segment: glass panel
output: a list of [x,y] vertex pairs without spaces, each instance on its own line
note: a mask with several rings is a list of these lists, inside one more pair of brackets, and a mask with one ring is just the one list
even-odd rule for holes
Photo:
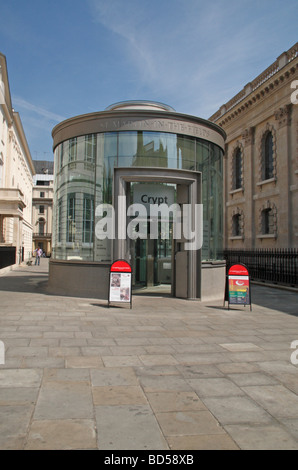
[[104,138],[103,147],[104,157],[103,180],[103,202],[111,204],[112,202],[112,192],[113,172],[114,166],[118,166],[117,163],[117,144],[118,140],[117,137],[117,133],[107,133],[102,137]]
[[103,185],[104,165],[104,140],[105,142],[104,134],[97,134],[96,156],[95,179],[95,208],[103,202]]
[[222,163],[222,150],[217,146],[202,140],[198,139],[196,149],[196,158],[197,170],[202,172],[202,193],[203,215],[203,235],[202,260],[209,260],[222,259],[223,241],[223,186]]
[[89,243],[89,244],[93,243],[94,223],[94,196],[89,194],[84,194],[83,205],[83,243]]
[[55,150],[54,156],[55,164],[56,166],[54,167],[61,169],[63,165],[63,144],[62,142]]
[[146,151],[145,156],[149,158],[148,162],[148,166],[175,168],[177,168],[177,137],[175,134],[152,132],[144,132],[143,135],[144,146]]
[[212,151],[211,149],[210,176],[210,197],[209,211],[210,225],[210,259],[222,259],[223,243],[223,235],[222,230],[223,226],[222,222],[223,212],[223,190],[222,167],[222,152],[217,146],[210,144]]
[[154,281],[155,285],[164,284],[171,284],[172,280],[172,246],[173,226],[173,222],[172,217],[169,223],[169,227],[165,230],[169,232],[167,234],[163,233],[163,223],[159,222],[158,240],[154,240],[154,258],[155,264]]
[[[172,248],[173,226],[173,213],[169,212],[169,220],[163,220],[160,213],[154,223],[150,216],[150,209],[148,206],[147,211],[146,227],[147,239],[137,239],[130,242],[132,258],[135,285],[148,286],[164,284],[171,284],[172,276]],[[132,186],[132,200],[136,203],[140,203],[139,197],[142,193],[142,186],[147,197],[150,193],[152,198],[156,194],[168,194],[169,199],[175,199],[174,190],[172,197],[170,192],[164,193],[166,185],[155,183],[134,183]],[[168,204],[172,204],[168,199]],[[174,184],[170,186],[175,188]],[[133,192],[136,191],[137,195]]]
[[[117,139],[113,138],[113,134],[97,134],[96,160],[95,193],[95,227],[100,218],[96,214],[96,208],[104,202],[110,201],[112,197],[112,191],[111,186],[114,164],[117,158],[116,154],[117,144]],[[103,261],[111,262],[111,240],[106,239],[102,240],[98,239],[94,234],[93,238],[94,248],[94,261]],[[105,155],[108,156],[106,160],[104,159]]]
[[[223,229],[222,212],[223,208],[222,151],[216,146],[206,141],[175,134],[139,131],[141,132],[128,132],[92,134],[65,141],[55,149],[55,165],[54,194],[55,216],[53,220],[53,257],[57,259],[75,259],[110,262],[111,258],[111,240],[97,240],[94,234],[96,225],[99,219],[95,217],[96,209],[102,203],[112,204],[113,171],[115,166],[164,167],[202,171],[202,195],[204,226],[203,235],[202,259],[218,259],[223,245]],[[155,249],[157,254],[171,249],[162,237]]]
[[[107,133],[103,134],[97,134],[97,144],[96,167],[96,182],[95,205],[95,228],[101,217],[96,216],[96,210],[99,205],[104,204],[112,204],[113,176],[114,167],[117,166],[118,157],[117,156],[117,150],[118,142],[117,133]],[[111,256],[112,240],[108,239],[101,240],[94,236],[94,260],[96,261],[111,262]]]
[[70,193],[72,194],[68,194],[67,201],[67,236],[66,238],[67,242],[74,242],[75,240],[75,222],[76,224],[75,217],[75,193]]
[[67,164],[69,159],[69,141],[66,141],[61,144],[61,149],[62,153],[61,158],[61,167],[63,167],[63,165]]
[[118,134],[119,152],[119,158],[118,165],[121,166],[148,167],[167,167],[176,168],[177,162],[177,139],[176,135],[164,133],[146,132],[140,131],[138,132],[121,132]]
[[58,202],[57,209],[57,225],[58,223],[57,232],[58,230],[57,237],[57,241],[60,242],[61,242],[62,238],[62,198],[60,198]]
[[139,134],[138,147],[138,155],[142,163],[142,166],[168,167],[168,160],[169,156],[168,141],[170,141],[170,135],[166,134],[150,132],[144,132]]
[[68,162],[76,160],[77,156],[77,138],[74,138],[69,140],[69,155]]
[[201,140],[197,140],[196,151],[196,161],[197,171],[202,172],[202,194],[203,214],[203,235],[202,256],[202,260],[206,260],[210,259],[210,230],[209,207],[209,143],[205,141]]
[[133,258],[132,256],[133,269],[134,285],[138,285],[147,286],[147,273],[146,269],[147,263],[146,265],[147,257],[147,240],[138,239],[132,242],[132,250]]
[[[88,223],[93,234],[94,220],[94,176],[95,178],[94,165],[90,162],[86,163],[85,154],[86,149],[84,136],[69,141],[63,142],[63,146],[59,146],[55,152],[55,163],[61,156],[67,152],[70,159],[64,158],[64,166],[59,167],[55,175],[54,184],[54,192],[55,216],[53,222],[53,256],[57,259],[68,259],[93,260],[92,236],[87,243],[83,240],[88,238]],[[90,201],[89,213],[84,213],[84,196],[88,195]],[[97,140],[93,138],[93,146]]]
[[60,259],[58,246],[61,244],[62,234],[62,198],[60,197],[59,190],[61,178],[60,174],[61,166],[62,166],[63,144],[58,145],[54,152],[54,166],[55,170],[54,185],[53,210],[52,233],[52,256],[56,259]]
[[195,170],[195,140],[185,136],[178,136],[177,141],[177,146],[179,158],[179,168],[185,169],[188,170]]
[[122,132],[118,134],[118,166],[136,166],[136,160],[139,153],[138,144],[138,132]]

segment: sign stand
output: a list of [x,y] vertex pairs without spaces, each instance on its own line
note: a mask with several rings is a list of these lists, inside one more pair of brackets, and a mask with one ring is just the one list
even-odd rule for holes
[[250,311],[252,310],[251,299],[250,276],[247,267],[241,263],[230,266],[228,270],[228,274],[226,278],[225,301],[228,300],[228,310],[231,305],[250,305]]
[[132,269],[129,263],[124,260],[117,260],[110,266],[109,281],[108,308],[111,302],[120,303],[130,303],[130,308],[132,308]]

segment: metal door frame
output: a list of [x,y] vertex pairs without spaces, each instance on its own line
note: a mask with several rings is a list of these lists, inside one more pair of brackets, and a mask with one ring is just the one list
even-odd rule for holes
[[[126,229],[127,223],[126,218],[127,208],[130,202],[127,195],[130,182],[149,182],[172,183],[186,187],[186,195],[187,203],[192,205],[191,213],[193,218],[195,214],[195,204],[201,204],[201,172],[161,168],[148,168],[140,167],[126,168],[114,168],[113,183],[113,205],[115,213],[115,239],[113,240],[112,253],[113,260],[120,259],[126,259],[129,263],[129,251],[126,236]],[[201,250],[187,250],[187,273],[181,273],[187,276],[187,291],[184,297],[188,299],[196,299],[201,297]],[[172,276],[173,282],[172,294],[176,297],[176,283],[175,262],[172,268]],[[185,240],[181,239],[176,241],[176,245],[184,246]],[[118,206],[118,196],[126,196],[121,199],[122,207]]]

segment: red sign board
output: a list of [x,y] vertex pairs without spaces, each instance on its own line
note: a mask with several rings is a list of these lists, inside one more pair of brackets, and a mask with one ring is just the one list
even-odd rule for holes
[[240,305],[250,305],[250,310],[251,308],[250,278],[248,270],[245,265],[239,263],[231,266],[228,271],[227,287],[228,293],[227,291],[228,296],[227,299],[229,304]]
[[129,263],[124,260],[117,260],[111,265],[110,269],[109,292],[108,305],[110,305],[110,302],[123,302],[130,303],[130,308],[132,308],[132,269]]
[[244,265],[238,264],[234,264],[236,265],[231,266],[228,272],[228,275],[239,276],[248,276],[249,274],[248,270],[247,269]]
[[118,260],[113,263],[110,269],[110,272],[131,272],[132,270],[131,266],[126,261],[122,260]]

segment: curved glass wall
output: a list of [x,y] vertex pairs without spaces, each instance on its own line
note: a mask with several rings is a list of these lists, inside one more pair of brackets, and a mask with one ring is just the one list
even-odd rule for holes
[[214,260],[222,258],[223,236],[223,193],[222,150],[214,144],[202,139],[170,133],[137,131],[113,132],[93,134],[73,138],[58,145],[55,150],[55,180],[54,200],[53,255],[54,259],[111,262],[111,240],[97,240],[95,236],[95,226],[96,222],[95,211],[98,205],[104,203],[112,204],[113,167],[154,167],[190,170],[202,172],[202,196],[204,225],[203,234],[202,260]]

